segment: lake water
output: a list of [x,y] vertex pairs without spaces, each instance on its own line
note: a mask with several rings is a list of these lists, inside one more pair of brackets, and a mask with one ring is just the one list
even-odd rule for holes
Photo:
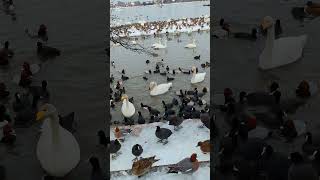
[[[106,29],[105,2],[96,0],[90,1],[76,1],[72,0],[60,1],[50,1],[32,0],[28,1],[18,0],[14,1],[16,7],[17,21],[12,21],[10,17],[1,12],[0,17],[0,42],[2,43],[6,40],[11,41],[11,47],[14,51],[15,55],[7,69],[0,68],[0,81],[4,81],[13,95],[19,89],[12,81],[13,76],[19,74],[23,61],[27,61],[31,63],[42,63],[42,68],[40,72],[34,76],[34,84],[38,86],[43,79],[48,80],[48,87],[52,96],[52,102],[62,115],[74,111],[76,116],[77,126],[78,131],[75,135],[81,147],[81,161],[79,165],[66,179],[86,180],[90,178],[91,167],[87,160],[92,154],[97,154],[100,158],[101,163],[105,168],[107,160],[103,159],[105,152],[96,147],[97,141],[96,133],[106,125],[105,94],[106,87],[105,78],[106,69],[104,48],[105,48],[104,40]],[[30,179],[39,180],[43,174],[42,170],[36,156],[36,145],[39,135],[39,131],[36,125],[26,129],[16,129],[17,135],[17,143],[13,153],[8,153],[5,149],[3,145],[0,145],[0,164],[5,165],[7,169],[8,179],[17,180]],[[29,39],[24,33],[25,28],[35,31],[42,22],[48,26],[49,40],[48,45],[61,49],[62,53],[61,57],[43,62],[36,57],[36,40]]]

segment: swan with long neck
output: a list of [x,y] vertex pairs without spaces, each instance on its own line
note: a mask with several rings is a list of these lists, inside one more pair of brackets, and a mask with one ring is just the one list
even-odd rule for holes
[[157,85],[157,83],[155,82],[150,82],[149,88],[150,92],[151,97],[152,96],[155,96],[160,95],[165,93],[172,87],[172,83],[166,83]]
[[195,38],[194,40],[193,38],[193,42],[186,45],[185,48],[191,48],[189,49],[193,48],[196,48]]
[[43,129],[37,145],[37,156],[43,169],[52,176],[59,177],[63,177],[76,167],[80,160],[80,151],[79,144],[71,133],[59,125],[59,120],[58,113],[53,105],[49,104],[46,104],[41,107],[39,112],[37,114],[36,120],[45,120],[43,125]]
[[125,94],[121,97],[121,101],[123,102],[121,109],[122,114],[127,118],[129,118],[133,116],[135,112],[135,108],[133,104],[128,100],[128,96]]
[[296,61],[301,57],[303,50],[304,47],[307,40],[307,35],[303,35],[295,37],[290,37],[280,38],[276,40],[275,39],[275,35],[274,22],[272,18],[273,17],[268,16],[263,19],[262,26],[263,30],[267,29],[267,35],[266,44],[264,49],[259,58],[259,67],[264,70],[270,69],[278,67],[292,63]]
[[196,68],[194,65],[192,68],[192,74],[191,83],[193,84],[198,83],[204,81],[206,73],[207,72],[201,73],[196,73]]

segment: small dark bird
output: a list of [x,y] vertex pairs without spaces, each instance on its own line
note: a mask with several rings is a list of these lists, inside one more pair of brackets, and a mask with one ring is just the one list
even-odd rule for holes
[[162,101],[163,107],[167,107],[169,109],[173,108],[174,105],[171,103],[166,104],[162,99]]
[[206,87],[204,87],[202,91],[203,93],[207,93],[208,91]]
[[123,74],[125,74],[125,70],[124,69],[120,72]]
[[142,154],[143,150],[142,146],[138,144],[135,144],[132,148],[132,154],[137,157],[133,159],[136,160],[138,159],[138,155],[139,156]]
[[147,107],[150,114],[152,115],[156,115],[156,116],[160,114],[160,110],[159,112],[158,110],[148,106],[149,107]]
[[[157,125],[155,133],[156,137],[158,137],[160,140],[157,142],[162,142],[163,144],[164,145],[168,143],[168,140],[167,139],[171,136],[172,132],[170,129],[165,128],[161,128],[158,126]],[[164,143],[163,140],[166,140]]]
[[178,117],[175,115],[169,115],[167,119],[169,121],[169,125],[173,125],[174,126],[174,130],[178,131],[178,130],[182,128],[180,125],[182,124],[183,120],[182,118]]
[[199,60],[200,59],[200,55],[194,57],[195,60]]
[[138,124],[145,124],[145,120],[140,111],[138,111],[138,115],[139,113],[138,118]]
[[110,145],[110,139],[107,138],[104,131],[103,130],[99,130],[101,131],[98,131],[99,144],[104,146],[107,147],[108,145],[109,143]]
[[168,77],[167,75],[167,81],[173,81],[175,79],[172,77]]
[[160,73],[160,70],[158,69],[154,71],[152,72],[154,73]]
[[129,77],[122,75],[121,78],[123,81],[130,79],[129,78]]
[[121,145],[118,139],[110,141],[110,154],[112,154],[112,159],[114,159],[120,154],[119,150],[121,149]]
[[165,72],[160,72],[160,75],[166,76],[167,73]]
[[144,80],[148,80],[148,78],[144,76],[143,77]]
[[150,60],[146,60],[146,64],[149,64],[150,62]]
[[166,66],[166,70],[169,71],[170,70],[168,66]]
[[176,106],[180,104],[179,103],[177,99],[175,98],[172,99],[172,104]]
[[130,97],[132,98],[129,98],[129,102],[134,103],[134,97]]

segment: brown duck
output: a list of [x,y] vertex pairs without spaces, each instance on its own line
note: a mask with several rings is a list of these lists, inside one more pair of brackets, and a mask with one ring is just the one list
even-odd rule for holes
[[132,169],[132,174],[133,174],[140,177],[141,176],[147,173],[151,168],[153,164],[154,163],[158,161],[160,159],[155,159],[155,156],[154,156],[147,158],[143,158],[137,161],[133,162]]
[[210,146],[210,140],[208,140],[201,142],[202,141],[198,142],[197,148],[199,145],[201,150],[204,154],[210,153],[210,148],[211,144]]

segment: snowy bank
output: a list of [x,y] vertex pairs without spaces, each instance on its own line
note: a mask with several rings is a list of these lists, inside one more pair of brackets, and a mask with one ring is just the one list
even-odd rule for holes
[[125,173],[121,175],[115,175],[111,174],[111,180],[209,180],[210,178],[210,169],[209,164],[205,164],[207,165],[200,167],[197,171],[192,174],[169,174],[168,175],[167,170],[163,169],[162,171],[151,172],[139,178],[137,176],[133,176],[126,173]]
[[[136,157],[131,154],[132,145],[139,144],[142,146],[143,150],[142,157],[149,157],[155,155],[157,159],[161,159],[158,162],[154,163],[154,166],[159,166],[171,164],[174,164],[186,157],[190,157],[191,153],[197,153],[199,161],[210,161],[210,154],[203,154],[198,146],[196,147],[198,142],[210,139],[210,131],[206,128],[198,128],[203,123],[199,120],[187,119],[182,124],[183,128],[178,131],[174,131],[172,126],[168,125],[168,123],[158,122],[149,124],[139,125],[134,126],[136,127],[141,125],[142,129],[139,136],[129,135],[125,137],[125,141],[121,143],[120,155],[116,159],[112,160],[110,154],[110,171],[114,171],[125,170],[131,169],[132,165],[132,160]],[[165,145],[157,143],[158,139],[155,135],[156,126],[160,126],[162,128],[166,128],[170,129],[173,133],[168,139],[169,142]],[[115,139],[114,134],[114,127],[110,131],[110,139],[113,140]],[[120,127],[120,129],[124,127]]]

